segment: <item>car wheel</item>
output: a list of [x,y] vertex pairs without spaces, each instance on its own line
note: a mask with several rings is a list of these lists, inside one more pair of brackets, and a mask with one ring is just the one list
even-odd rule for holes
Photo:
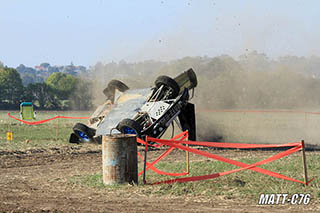
[[91,142],[96,132],[96,130],[85,125],[81,123],[77,123],[73,128],[74,133],[78,136],[81,141],[87,142]]
[[103,91],[104,95],[108,97],[107,98],[113,102],[114,101],[113,98],[114,100],[115,89],[117,89],[121,92],[124,92],[130,88],[125,84],[122,82],[118,80],[111,80],[108,84],[108,85]]
[[69,141],[69,143],[74,143],[79,144],[80,142],[80,138],[74,133],[73,132],[70,136]]
[[125,84],[122,82],[118,80],[112,80],[108,83],[108,87],[110,88],[112,87],[119,90],[120,92],[124,92],[130,88]]
[[131,119],[124,119],[117,125],[117,129],[122,133],[127,134],[134,134],[138,136],[136,137],[140,137],[140,132],[141,134],[142,129],[141,125],[136,121]]
[[160,76],[156,79],[155,84],[158,89],[159,87],[163,85],[171,89],[171,93],[168,98],[172,99],[177,97],[179,95],[180,89],[180,88],[177,82],[173,79],[167,76]]

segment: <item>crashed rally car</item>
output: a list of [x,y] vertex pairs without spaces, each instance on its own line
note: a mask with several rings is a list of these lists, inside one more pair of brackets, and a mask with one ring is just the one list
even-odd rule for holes
[[[166,76],[160,76],[156,79],[154,87],[139,89],[129,89],[129,87],[120,81],[116,80],[111,80],[108,85],[103,91],[107,98],[106,102],[97,108],[90,118],[88,126],[78,122],[73,128],[73,132],[70,137],[69,143],[92,142],[101,142],[101,136],[117,133],[134,134],[138,137],[144,139],[145,136],[150,136],[156,138],[160,138],[171,124],[175,121],[181,130],[185,131],[188,130],[190,140],[196,140],[195,111],[194,104],[187,102],[193,97],[194,89],[197,85],[197,77],[193,70],[190,69],[173,78]],[[192,96],[188,93],[192,89]]]

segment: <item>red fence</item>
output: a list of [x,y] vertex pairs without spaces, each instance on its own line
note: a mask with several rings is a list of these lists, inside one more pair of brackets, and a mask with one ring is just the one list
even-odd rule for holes
[[[153,166],[158,162],[166,156],[173,150],[176,148],[189,152],[200,155],[230,164],[240,167],[240,168],[228,171],[210,174],[210,175],[188,177],[178,178],[175,179],[157,182],[151,184],[158,184],[179,182],[180,183],[191,181],[207,180],[219,177],[241,171],[247,169],[267,175],[277,178],[300,183],[307,185],[313,180],[313,178],[305,182],[292,178],[286,176],[281,174],[257,167],[258,166],[271,162],[289,155],[300,150],[304,148],[304,142],[298,142],[283,144],[251,144],[229,143],[206,142],[198,141],[186,141],[188,136],[188,132],[184,132],[169,140],[159,139],[148,137],[146,137],[146,141],[137,138],[137,142],[145,145],[147,151],[148,146],[153,146],[157,147],[162,146],[169,146],[170,148],[161,155],[152,163],[146,162],[147,166],[144,170],[139,173],[139,176],[149,169],[150,169],[159,174],[163,175],[178,176],[186,175],[189,173],[169,173],[161,171]],[[231,148],[245,149],[260,148],[268,148],[293,147],[287,150],[263,160],[250,165],[234,160],[230,159],[217,155],[204,151],[182,145],[182,144],[204,146],[208,147]],[[156,145],[151,145],[147,142],[151,141],[157,143]],[[144,160],[142,156],[138,152],[138,156],[143,160]]]
[[48,122],[59,118],[66,119],[89,119],[89,117],[77,117],[61,116],[56,116],[48,119],[42,120],[31,122],[23,120],[20,119],[13,116],[9,113],[8,114],[9,117],[26,124],[31,125],[36,125]]

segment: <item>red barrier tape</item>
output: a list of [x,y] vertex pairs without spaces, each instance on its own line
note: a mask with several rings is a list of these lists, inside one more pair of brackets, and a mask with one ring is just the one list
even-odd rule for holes
[[[187,151],[204,156],[217,160],[234,165],[241,167],[247,167],[250,165],[240,162],[236,161],[231,159],[225,158],[221,156],[216,155],[203,151],[187,147],[177,144],[162,142],[160,143],[162,143],[169,146],[173,146],[180,149]],[[260,168],[259,168],[253,167],[255,168],[248,168],[248,169],[268,175],[275,177],[289,180],[297,182],[303,183],[303,182],[289,178],[280,174],[276,173]],[[301,149],[301,146],[297,146],[299,147],[296,147],[297,151]],[[289,153],[290,154],[294,152]]]
[[[186,173],[171,173],[162,171],[153,166],[151,166],[149,162],[147,162],[148,167],[150,165],[150,166],[149,170],[150,169],[156,173],[160,175],[177,176],[175,177],[179,176],[182,176],[188,174]],[[139,152],[137,153],[140,158],[140,159],[144,160],[144,159]],[[142,172],[144,171],[140,172],[138,176],[140,176],[140,175],[144,173]]]
[[[161,155],[153,162],[150,164],[151,163],[146,163],[149,164],[146,168],[147,171],[150,167],[154,167],[154,165],[169,154],[176,148],[172,147],[170,148]],[[170,173],[172,177],[173,176],[180,176],[188,174],[189,173]],[[144,170],[143,170],[138,174],[139,177],[142,173],[143,175]],[[186,136],[181,139],[182,140],[184,140],[188,137]],[[144,160],[143,157],[142,160]]]
[[230,143],[210,142],[186,141],[175,141],[160,139],[153,138],[149,137],[148,139],[151,141],[156,142],[162,144],[165,142],[180,143],[182,143],[192,145],[206,146],[210,147],[225,148],[233,148],[244,149],[263,148],[276,148],[285,147],[296,146],[301,145],[301,142],[296,142],[284,144],[250,144]]
[[[158,174],[162,175],[175,176],[181,176],[189,174],[187,172],[181,173],[170,173],[162,171],[153,166],[155,165],[155,164],[165,157],[175,149],[176,148],[172,147],[166,151],[161,155],[153,162],[151,164],[148,162],[146,162],[147,164],[146,170],[150,169]],[[188,136],[188,132],[183,132],[170,139],[172,140],[176,140],[180,138],[181,138],[180,141],[184,141]],[[146,145],[146,142],[140,139],[140,138],[136,138],[138,142],[143,144]],[[143,161],[144,159],[138,151],[138,155]],[[143,170],[137,175],[139,176],[143,174],[144,170]],[[148,145],[150,145],[149,143]]]
[[49,121],[60,118],[67,119],[89,119],[89,117],[76,117],[60,116],[55,116],[55,117],[43,120],[31,122],[23,120],[20,119],[13,116],[8,113],[8,115],[9,117],[21,122],[22,122],[29,125],[36,125],[48,122]]
[[[188,134],[188,132],[186,131],[181,133],[180,133],[172,138],[171,140],[176,140],[182,137],[183,136],[187,136]],[[160,144],[148,144],[148,146],[152,146],[156,148],[158,148],[164,145]],[[145,145],[147,144],[145,141],[139,138],[137,138],[137,142],[142,144]]]
[[[211,174],[210,175],[198,176],[181,178],[170,180],[153,183],[152,184],[172,183],[177,182],[181,183],[190,181],[194,181],[205,180],[215,178],[247,169],[278,178],[290,181],[301,183],[307,185],[311,182],[314,178],[306,182],[298,180],[264,169],[255,166],[257,166],[271,162],[291,154],[298,151],[302,149],[302,142],[283,144],[279,145],[259,144],[245,144],[225,143],[205,142],[189,141],[185,141],[179,140],[179,141],[159,139],[148,137],[148,141],[152,141],[165,145],[170,146],[170,150],[174,148],[177,148],[207,157],[227,163],[237,166],[242,167],[242,168],[237,169],[229,171]],[[203,151],[181,145],[180,143],[194,145],[198,145],[214,147],[237,148],[245,149],[248,148],[259,148],[282,147],[286,147],[295,146],[290,149],[270,157],[266,159],[256,163],[249,165],[241,162],[226,158]],[[161,156],[155,161],[159,162]]]
[[[304,184],[307,184],[303,182],[298,180],[296,180],[291,178],[271,171],[256,167],[256,166],[271,162],[278,159],[293,153],[301,149],[301,145],[300,147],[295,147],[284,152],[279,154],[284,155],[280,157],[276,155],[262,161],[249,165],[241,162],[235,161],[228,159],[226,160],[230,160],[230,164],[236,165],[242,167],[242,168],[224,172],[211,174],[211,175],[198,176],[183,178],[165,181],[153,183],[153,184],[172,183],[177,182],[181,183],[190,181],[194,181],[205,180],[218,177],[237,172],[247,169],[248,169],[264,174],[278,178],[287,180]],[[214,159],[216,159],[213,157],[209,157]]]

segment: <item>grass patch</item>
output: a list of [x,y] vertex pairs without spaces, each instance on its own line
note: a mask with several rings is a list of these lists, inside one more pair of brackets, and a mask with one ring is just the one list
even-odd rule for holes
[[98,188],[105,188],[105,185],[103,183],[102,174],[92,174],[94,175],[80,176],[81,175],[74,176],[71,178],[69,178],[69,182],[76,185],[81,185],[89,187]]
[[[31,148],[44,148],[68,144],[69,137],[72,132],[72,128],[76,122],[80,122],[87,123],[87,120],[79,119],[59,119],[53,120],[43,124],[35,125],[27,125],[8,117],[8,111],[0,111],[0,150],[21,150]],[[37,120],[41,120],[50,118],[54,117],[58,115],[75,117],[78,116],[87,116],[91,114],[89,112],[69,111],[39,111],[37,114]],[[13,135],[13,141],[7,141],[6,134],[8,131],[12,131]],[[19,118],[19,114],[16,110],[15,112],[10,112],[12,115]]]
[[[139,185],[134,189],[145,195],[149,195],[164,196],[168,195],[179,196],[205,197],[209,199],[213,199],[218,196],[224,199],[241,200],[248,200],[255,204],[261,193],[287,193],[291,195],[295,193],[310,193],[313,200],[319,200],[320,196],[320,182],[319,178],[320,164],[320,158],[318,153],[309,152],[307,157],[309,177],[315,177],[315,180],[307,187],[301,184],[275,178],[252,171],[247,170],[213,179],[209,180],[192,182],[155,185],[144,185],[141,177],[139,177]],[[298,153],[281,159],[271,163],[261,166],[262,168],[283,174],[298,180],[303,180],[303,172],[300,152]],[[238,167],[218,161],[205,160],[197,162],[191,162],[190,176],[202,175],[231,170]],[[79,176],[75,177],[76,183],[72,177],[71,182],[87,187],[91,187],[109,190],[109,189],[121,191],[127,194],[126,188],[118,185],[114,186],[103,186],[102,173],[93,175]],[[156,167],[164,171],[177,172],[181,172],[185,167],[185,163],[181,162],[159,162]],[[151,183],[174,178],[172,177],[158,175],[151,171],[147,171],[147,182]],[[245,163],[252,163],[263,159],[257,158],[253,159],[245,158],[238,159]],[[142,169],[142,163],[138,165]]]

